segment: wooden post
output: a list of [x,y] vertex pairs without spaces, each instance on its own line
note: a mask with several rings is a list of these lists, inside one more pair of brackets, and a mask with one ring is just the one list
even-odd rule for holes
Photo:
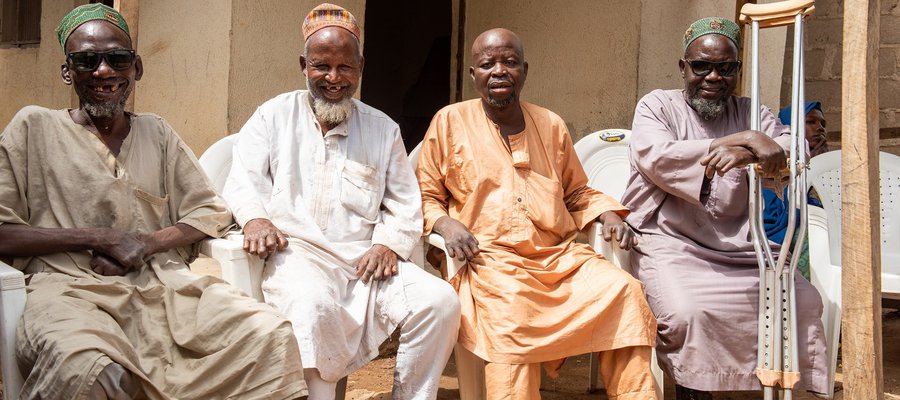
[[879,123],[878,92],[879,0],[845,0],[843,18],[842,117],[842,235],[843,351],[844,397],[848,399],[883,399],[881,288],[881,271],[879,187]]
[[[128,25],[130,34],[132,41],[132,49],[138,49],[139,16],[140,0],[114,0],[114,8],[120,12],[123,16]],[[131,95],[127,101],[126,105],[126,109],[130,111],[134,111],[134,106],[137,90],[136,86],[132,91]]]

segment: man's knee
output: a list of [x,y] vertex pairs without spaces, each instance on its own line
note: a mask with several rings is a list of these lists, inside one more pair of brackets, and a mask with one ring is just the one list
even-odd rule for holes
[[448,324],[458,327],[460,315],[460,306],[457,294],[450,284],[437,278],[427,275],[427,277],[416,283],[407,286],[407,298],[411,310],[415,313],[428,316],[427,318],[437,323]]
[[305,288],[282,292],[275,299],[267,298],[267,302],[280,311],[290,319],[297,315],[333,315],[340,312],[342,308],[338,302],[337,295],[331,288],[325,287],[311,287],[307,284]]
[[[273,312],[260,313],[257,317],[258,322],[244,329],[241,341],[248,344],[252,343],[269,342],[295,342],[294,334],[291,322],[272,310]],[[275,338],[281,338],[281,340],[272,340]]]
[[656,310],[658,327],[660,332],[667,332],[666,336],[671,338],[684,337],[688,329],[692,326],[697,327],[704,326],[708,319],[708,315],[703,305],[693,301],[687,296],[680,296],[676,298],[670,298],[663,302],[663,310]]
[[632,300],[645,302],[646,295],[644,285],[641,281],[633,277],[632,275],[625,271],[617,268],[611,268],[606,275],[606,277],[609,281],[609,287],[614,290],[618,290],[621,295]]
[[[22,371],[27,371],[42,357],[71,365],[76,364],[68,360],[74,357],[80,359],[83,354],[68,351],[70,347],[105,348],[108,344],[104,337],[115,337],[120,329],[108,314],[96,311],[79,299],[63,296],[52,297],[32,294],[28,299],[25,312],[17,323],[16,332],[16,359]],[[107,335],[97,335],[98,331]],[[78,345],[71,346],[74,342]]]

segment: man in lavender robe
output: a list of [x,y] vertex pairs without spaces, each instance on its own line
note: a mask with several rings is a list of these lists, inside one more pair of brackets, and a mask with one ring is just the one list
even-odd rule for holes
[[[790,141],[789,128],[780,124],[768,108],[762,107],[761,131],[749,131],[751,99],[732,95],[738,79],[740,31],[735,23],[723,18],[704,18],[691,25],[684,37],[685,54],[678,64],[684,81],[684,90],[656,90],[643,97],[636,107],[630,152],[632,174],[622,201],[632,212],[625,220],[640,234],[639,243],[630,260],[634,275],[645,283],[650,306],[658,320],[657,356],[665,372],[675,380],[678,399],[712,399],[708,391],[761,389],[756,375],[759,273],[748,223],[748,183],[745,165],[756,162],[771,177],[786,166],[785,150]],[[815,288],[800,276],[796,282],[798,343],[801,377],[797,388],[826,393],[827,378],[824,336],[821,322],[822,302]]]

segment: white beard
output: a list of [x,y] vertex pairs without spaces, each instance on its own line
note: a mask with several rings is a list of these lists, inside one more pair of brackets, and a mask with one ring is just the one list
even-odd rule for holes
[[347,98],[341,100],[337,103],[331,103],[323,99],[317,97],[313,94],[313,110],[316,117],[322,121],[333,126],[338,125],[349,118],[353,110],[354,105],[351,99]]
[[328,102],[323,98],[323,94],[319,91],[322,89],[316,86],[307,78],[307,84],[308,92],[313,100],[313,111],[317,119],[333,126],[336,126],[348,119],[352,113],[354,105],[351,97],[342,98],[339,102],[335,103]]

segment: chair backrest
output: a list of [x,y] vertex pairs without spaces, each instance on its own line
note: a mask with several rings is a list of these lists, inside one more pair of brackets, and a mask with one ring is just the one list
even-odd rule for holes
[[630,139],[631,131],[626,129],[607,129],[591,133],[575,143],[574,148],[588,178],[590,186],[620,200],[625,190],[631,172],[628,155],[628,147]]
[[409,152],[408,157],[410,163],[414,171],[417,167],[419,157],[420,151],[421,153],[422,142],[419,142],[416,147]]
[[237,139],[237,135],[228,135],[215,143],[204,152],[200,157],[198,161],[218,193],[221,193],[231,169],[233,153],[232,152]]
[[[900,292],[900,157],[889,153],[879,152],[881,233],[882,268],[883,276],[883,291]],[[841,189],[841,150],[821,154],[810,161],[808,181],[815,189],[821,199],[827,215],[831,263],[841,266],[841,212],[842,208]]]

